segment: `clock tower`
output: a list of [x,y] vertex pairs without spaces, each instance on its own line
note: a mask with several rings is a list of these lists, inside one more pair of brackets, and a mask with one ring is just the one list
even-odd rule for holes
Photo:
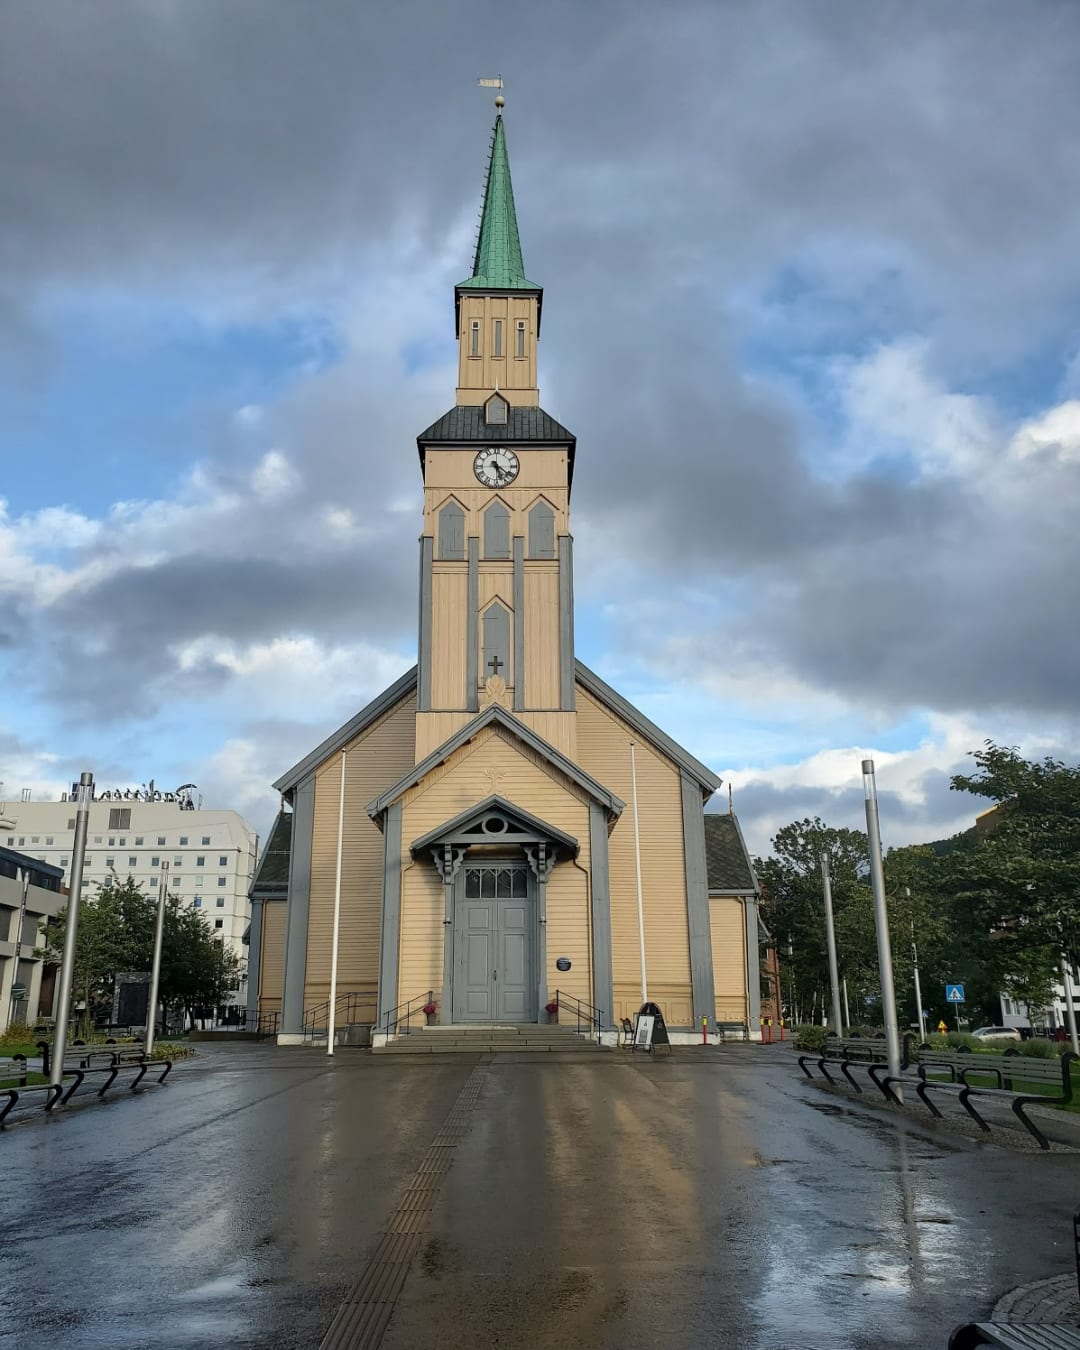
[[424,519],[420,545],[420,615],[415,754],[419,762],[489,704],[500,704],[572,759],[576,753],[572,554],[568,509],[576,438],[538,405],[537,358],[543,291],[525,275],[513,195],[502,113],[498,113],[492,136],[482,215],[471,275],[455,287],[456,334],[459,348],[456,404],[417,438],[424,483]]

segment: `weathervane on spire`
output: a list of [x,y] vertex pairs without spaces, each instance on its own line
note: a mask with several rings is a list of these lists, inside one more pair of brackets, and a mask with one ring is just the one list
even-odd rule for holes
[[504,106],[505,102],[502,92],[503,86],[503,81],[501,75],[493,78],[479,78],[477,82],[479,86],[483,87],[496,88],[500,91],[495,98],[495,107],[501,111]]

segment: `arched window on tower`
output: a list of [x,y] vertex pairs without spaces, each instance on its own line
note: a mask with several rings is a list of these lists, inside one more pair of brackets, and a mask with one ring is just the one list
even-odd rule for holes
[[506,506],[496,498],[484,512],[484,558],[510,558],[510,513]]
[[498,675],[510,685],[510,614],[497,600],[483,613],[482,630],[482,665],[480,677],[481,685],[493,675]]
[[438,535],[440,559],[463,560],[465,555],[464,510],[456,502],[450,501],[439,511],[439,524]]
[[538,501],[529,512],[529,557],[555,559],[555,522],[553,509],[544,501]]

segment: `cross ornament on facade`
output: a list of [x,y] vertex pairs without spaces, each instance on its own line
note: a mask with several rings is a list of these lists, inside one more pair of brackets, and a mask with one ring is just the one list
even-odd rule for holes
[[500,670],[505,664],[495,655],[487,664],[492,673],[497,676]]

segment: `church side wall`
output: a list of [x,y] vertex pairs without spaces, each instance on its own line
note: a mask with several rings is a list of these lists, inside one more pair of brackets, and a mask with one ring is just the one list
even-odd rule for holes
[[560,652],[559,563],[532,563],[524,578],[526,667],[525,706],[532,709],[558,709],[560,705]]
[[[367,815],[365,805],[413,766],[416,694],[409,695],[347,745],[338,982],[339,993],[375,988],[378,980],[383,870],[383,835]],[[337,752],[316,770],[316,781],[304,1007],[310,1008],[328,998],[329,987],[342,753]]]
[[679,769],[581,686],[577,685],[577,723],[578,763],[627,804],[609,840],[613,977],[615,1017],[632,1016],[641,1005],[641,992],[630,756],[629,741],[635,740],[648,986],[649,998],[661,1006],[669,1026],[691,1026],[693,1017],[682,807],[682,787]]
[[745,925],[745,905],[740,897],[710,899],[711,939],[715,988],[715,1014],[717,1022],[745,1022],[747,1018],[747,983]]
[[[589,804],[579,788],[553,774],[537,755],[489,727],[403,796],[402,850],[407,859],[402,875],[402,918],[399,969],[399,1002],[433,989],[439,998],[443,981],[443,886],[431,861],[408,858],[410,843],[495,792],[579,840],[579,867],[560,861],[549,878],[547,892],[547,979],[551,994],[556,988],[593,1003],[589,917]],[[559,956],[570,957],[572,971],[561,974],[554,965]]]
[[285,924],[287,905],[283,902],[264,902],[262,906],[263,922],[261,945],[258,1008],[260,1014],[277,1012],[281,1010],[284,970]]
[[432,628],[431,707],[435,709],[453,709],[466,707],[465,674],[466,668],[465,653],[467,592],[466,564],[446,564],[435,570],[432,579]]

